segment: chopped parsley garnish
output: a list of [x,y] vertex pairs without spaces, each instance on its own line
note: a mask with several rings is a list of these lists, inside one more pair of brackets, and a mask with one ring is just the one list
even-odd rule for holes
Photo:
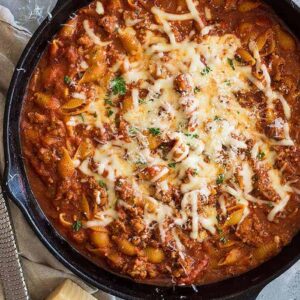
[[275,207],[274,206],[274,204],[269,202],[267,205],[271,208]]
[[199,138],[199,135],[197,134],[185,133],[184,132],[185,136],[193,138]]
[[225,80],[224,82],[227,86],[231,86],[231,81],[229,80]]
[[[222,234],[223,232],[223,230],[222,229],[218,227],[217,230],[218,234]],[[218,219],[218,221],[219,221],[219,220]]]
[[235,55],[235,60],[240,63],[243,63],[243,61],[241,57],[237,55]]
[[138,129],[134,127],[130,127],[128,131],[129,135],[131,136],[135,136],[137,134],[138,130]]
[[210,71],[211,73],[211,68],[208,66],[206,66],[201,72],[201,74],[202,76],[207,75]]
[[112,116],[114,112],[110,109],[108,109],[107,112],[107,116],[110,117]]
[[227,238],[223,236],[223,237],[220,238],[220,242],[224,244],[225,244],[229,241],[228,240]]
[[101,180],[98,181],[99,186],[106,189],[107,191],[107,186],[105,182]]
[[126,93],[126,83],[124,79],[125,78],[118,76],[120,77],[117,77],[111,81],[111,88],[114,95],[118,95],[117,94],[121,95],[125,95]]
[[110,98],[109,99],[109,95],[108,94],[104,100],[105,104],[107,105],[114,106],[114,105]]
[[64,82],[68,85],[70,85],[72,83],[72,79],[68,76],[65,76],[64,78]]
[[227,58],[227,61],[229,65],[230,65],[233,70],[235,70],[235,68],[234,64],[233,59]]
[[79,115],[82,120],[83,123],[85,120],[83,115],[81,114]]
[[140,159],[141,160],[136,161],[135,164],[140,165],[144,165],[148,164],[144,161]]
[[173,168],[177,167],[176,166],[176,162],[171,162],[173,163],[169,163],[168,166],[168,167]]
[[221,121],[221,118],[219,116],[215,116],[214,119],[214,121]]
[[198,169],[194,168],[196,169],[193,169],[193,176],[198,175]]
[[225,177],[225,175],[223,174],[219,174],[216,180],[217,185],[219,185],[223,184]]
[[141,99],[141,98],[138,100],[139,104],[145,104],[146,103],[146,99]]
[[194,94],[196,94],[200,92],[202,90],[198,87],[195,87],[194,90]]
[[156,136],[160,135],[161,133],[160,128],[149,128],[148,130],[151,135]]
[[74,222],[72,226],[73,231],[78,232],[82,227],[82,222],[79,220],[78,220]]
[[260,152],[257,154],[257,158],[260,160],[263,160],[265,157],[265,153],[264,152]]

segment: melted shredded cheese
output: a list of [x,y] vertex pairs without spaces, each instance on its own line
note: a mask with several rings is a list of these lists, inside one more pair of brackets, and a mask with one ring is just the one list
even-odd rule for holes
[[91,28],[88,20],[84,20],[83,22],[83,26],[88,36],[93,42],[95,44],[101,46],[106,46],[110,44],[112,42],[102,42],[99,36],[97,36],[92,28]]
[[[256,44],[252,41],[249,46],[256,61],[256,69],[264,74],[262,81],[252,75],[252,67],[233,63],[236,52],[242,45],[238,37],[232,34],[219,35],[207,35],[213,27],[209,26],[205,27],[195,1],[185,0],[190,13],[178,14],[167,13],[154,6],[151,11],[162,24],[152,26],[145,32],[145,39],[142,45],[143,52],[141,56],[124,58],[124,79],[127,86],[135,86],[131,89],[132,107],[121,116],[128,126],[129,140],[117,139],[98,145],[93,156],[73,163],[81,172],[105,183],[109,201],[107,209],[96,215],[95,219],[87,222],[86,227],[107,225],[117,218],[116,203],[118,198],[115,185],[118,178],[126,178],[133,187],[135,197],[140,197],[153,205],[154,209],[144,208],[143,219],[148,232],[158,227],[162,243],[166,241],[170,232],[180,256],[184,258],[185,248],[176,232],[176,228],[183,228],[189,231],[191,239],[202,241],[203,231],[212,235],[216,234],[218,209],[208,200],[215,195],[217,189],[223,193],[217,197],[222,215],[228,216],[227,195],[234,197],[237,204],[242,206],[243,214],[238,226],[251,214],[250,205],[273,205],[268,216],[268,221],[273,221],[278,213],[284,210],[294,190],[288,183],[282,184],[283,173],[275,168],[276,152],[271,150],[272,145],[293,146],[294,142],[290,137],[288,120],[291,116],[291,110],[287,102],[280,93],[272,89],[271,77],[265,64],[263,64]],[[271,124],[277,129],[283,129],[285,138],[279,141],[271,139],[257,130],[258,111],[240,106],[237,92],[250,92],[254,85],[266,95],[268,108],[273,110],[275,101],[279,100],[282,104],[286,120],[278,118]],[[97,95],[97,100],[89,104],[88,113],[83,113],[83,120],[78,116],[72,117],[68,122],[69,127],[83,124],[104,130],[103,123],[113,124],[112,120],[103,113],[104,95]],[[254,166],[268,170],[268,177],[274,190],[280,199],[276,202],[256,198],[251,195],[254,189],[253,180],[256,171]],[[178,43],[169,21],[195,20],[201,30],[203,36],[200,43],[188,38]],[[155,188],[157,194],[170,193],[171,185],[176,186],[181,194],[180,206],[172,201],[164,203],[151,192]],[[159,136],[159,140],[172,144],[170,151],[164,157],[161,150],[150,148],[149,129]],[[83,24],[87,34],[96,45],[105,46],[110,42],[103,43],[90,27],[89,21],[85,20]],[[181,95],[175,88],[177,77],[180,73],[185,76],[189,91]],[[158,166],[160,171],[146,180],[139,174]],[[111,68],[110,73],[117,73],[122,65],[119,61]],[[118,200],[119,205],[129,209],[133,205],[122,200]],[[97,2],[97,14],[104,14],[103,6]],[[73,98],[86,99],[85,95],[73,94]],[[147,91],[143,99],[139,99],[142,89]],[[97,205],[101,202],[100,194],[96,194]],[[266,154],[262,161],[258,158],[261,153]],[[210,19],[210,12],[206,11],[206,16]],[[231,179],[236,176],[238,184]]]

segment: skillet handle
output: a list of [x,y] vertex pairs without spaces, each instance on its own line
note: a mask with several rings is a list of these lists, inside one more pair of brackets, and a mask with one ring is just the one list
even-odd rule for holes
[[52,8],[52,13],[53,15],[56,14],[56,13],[63,5],[66,1],[67,0],[57,0],[57,2],[53,9]]

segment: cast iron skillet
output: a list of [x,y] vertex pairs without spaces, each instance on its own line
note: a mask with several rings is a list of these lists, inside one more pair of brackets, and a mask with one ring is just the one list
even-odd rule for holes
[[[221,299],[255,299],[263,287],[293,265],[300,257],[300,233],[294,238],[290,245],[284,248],[279,255],[253,270],[238,277],[229,279],[224,281],[195,288],[183,287],[164,288],[136,283],[130,280],[115,275],[96,266],[73,248],[61,237],[48,221],[31,191],[26,175],[21,152],[19,132],[20,113],[23,99],[29,79],[36,65],[48,42],[70,15],[80,8],[88,4],[90,0],[59,0],[52,13],[52,18],[48,17],[37,30],[28,44],[19,61],[13,76],[7,97],[4,124],[4,135],[5,169],[3,184],[5,194],[16,203],[39,238],[54,256],[77,275],[90,284],[106,292],[125,299]],[[300,26],[300,9],[293,4],[291,0],[268,0],[269,3],[299,38]]]

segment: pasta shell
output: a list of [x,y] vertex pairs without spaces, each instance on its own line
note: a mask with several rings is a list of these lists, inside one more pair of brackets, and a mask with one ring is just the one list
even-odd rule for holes
[[139,7],[137,4],[136,5],[134,0],[127,0],[128,3],[131,8],[135,9],[139,9]]
[[129,256],[135,256],[137,253],[137,249],[133,244],[128,241],[124,239],[119,238],[114,241],[117,243],[117,244],[120,251],[125,254]]
[[79,82],[81,84],[87,83],[100,81],[106,72],[107,69],[106,64],[96,64],[88,68]]
[[276,253],[277,248],[277,244],[273,242],[269,243],[267,243],[263,245],[262,245],[256,249],[253,253],[254,257],[259,261],[264,260]]
[[221,243],[223,242],[219,243],[219,247],[222,248],[229,248],[235,245],[236,243],[236,241],[230,240],[229,240],[225,243]]
[[151,263],[158,264],[162,262],[165,258],[165,255],[162,249],[150,247],[149,247],[145,249],[145,253],[148,259]]
[[92,231],[90,235],[90,239],[93,245],[96,247],[101,249],[106,248],[110,245],[110,241],[109,234],[106,232],[102,232]]
[[62,110],[62,114],[68,116],[73,116],[81,114],[87,111],[88,109],[88,104],[87,104],[82,107],[80,107],[80,108],[73,111],[74,110]]
[[133,106],[133,101],[132,96],[126,96],[123,101],[122,104],[122,111],[125,113],[133,109],[134,105]]
[[72,110],[77,108],[81,106],[82,104],[83,106],[84,100],[80,99],[74,99],[76,98],[72,99],[62,106],[61,108],[65,110]]
[[95,49],[93,53],[91,55],[90,59],[88,60],[88,64],[90,65],[101,64],[105,64],[106,58],[106,53],[103,47],[95,47]]
[[92,226],[94,227],[89,227],[89,229],[99,232],[108,232],[108,231],[105,227],[99,226]]
[[64,213],[60,213],[59,216],[59,221],[62,226],[63,224],[63,226],[68,228],[72,226],[73,224],[70,222],[66,220],[66,214]]
[[91,218],[91,213],[89,204],[87,199],[85,195],[83,193],[81,204],[83,211],[84,212],[86,217],[89,219]]
[[150,150],[154,150],[162,143],[160,137],[151,135],[148,135],[147,137],[149,145]]
[[127,27],[127,28],[123,30],[119,30],[119,36],[122,43],[124,47],[128,52],[129,54],[134,55],[139,54],[142,52],[142,48],[141,44],[137,38],[136,37],[136,33],[134,29],[129,27]]
[[295,51],[296,49],[296,44],[295,40],[292,36],[292,35],[285,31],[279,26],[276,26],[275,29],[276,34],[278,41],[279,44],[281,48],[287,51]]
[[240,47],[237,51],[237,53],[242,59],[242,60],[252,66],[255,65],[256,62],[252,55],[246,50],[241,48]]
[[232,265],[234,264],[239,260],[241,256],[241,252],[240,250],[235,248],[236,249],[232,249],[226,256],[226,257],[221,259],[218,264],[219,266],[223,266]]
[[86,246],[86,249],[90,252],[96,255],[101,256],[106,256],[107,252],[108,252],[109,248],[91,248],[90,246]]
[[55,39],[54,39],[51,44],[50,43],[49,50],[50,56],[54,57],[57,53],[59,49],[60,45],[59,41]]
[[64,178],[72,177],[75,171],[75,168],[72,160],[67,149],[63,148],[63,154],[61,159],[58,163],[58,172],[61,177]]
[[114,251],[110,253],[106,256],[109,261],[116,266],[120,267],[121,266],[123,265],[124,261],[124,260],[121,255]]
[[34,102],[39,106],[42,108],[54,110],[58,108],[59,108],[60,104],[58,100],[52,96],[44,93],[36,93],[35,95]]
[[236,225],[240,222],[243,216],[244,209],[240,209],[236,211],[235,211],[229,216],[224,225],[224,227],[228,227]]
[[72,19],[70,20],[62,27],[61,31],[61,35],[63,35],[65,37],[72,37],[76,30],[77,25],[77,21],[76,19]]
[[261,4],[260,2],[256,1],[246,1],[242,2],[238,7],[238,10],[243,13],[248,12],[260,6]]
[[274,52],[275,50],[276,44],[274,36],[272,29],[269,29],[258,37],[256,41],[257,46],[261,56],[266,56]]
[[94,151],[94,147],[92,143],[89,139],[85,139],[87,140],[82,141],[79,146],[77,150],[74,158],[77,159],[83,160],[88,157],[93,155]]

